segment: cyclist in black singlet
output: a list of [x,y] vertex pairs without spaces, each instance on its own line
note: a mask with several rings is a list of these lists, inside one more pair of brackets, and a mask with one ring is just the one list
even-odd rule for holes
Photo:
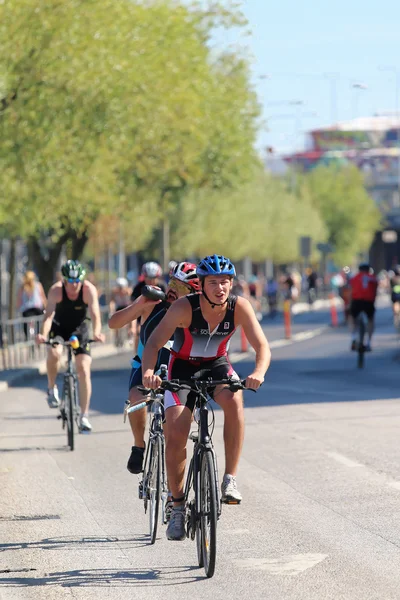
[[[229,341],[237,326],[242,326],[245,334],[256,353],[254,371],[246,378],[246,388],[256,389],[261,385],[270,362],[271,353],[266,339],[249,300],[231,295],[235,269],[230,260],[223,256],[215,255],[204,258],[198,265],[196,271],[200,278],[202,295],[191,295],[176,301],[147,341],[143,356],[143,385],[154,390],[161,384],[160,378],[153,373],[159,349],[174,335],[174,339],[169,366],[168,378],[188,379],[200,371],[215,379],[222,379],[235,374],[227,356]],[[169,485],[174,499],[174,506],[167,532],[168,540],[185,540],[185,519],[183,486],[186,456],[186,446],[190,428],[193,405],[192,393],[183,390],[176,393],[166,391],[164,399],[166,420],[166,459]],[[222,485],[222,501],[240,503],[242,497],[236,485],[236,476],[244,435],[244,418],[242,394],[220,386],[214,390],[213,397],[224,412],[225,473]]]
[[[172,303],[176,300],[200,289],[199,279],[196,273],[196,265],[186,262],[181,262],[174,267],[171,273],[166,294],[166,300],[151,300],[141,295],[128,307],[112,315],[109,321],[109,328],[114,329],[121,328],[140,316],[141,322],[140,337],[136,355],[132,361],[132,368],[129,383],[129,399],[131,406],[143,400],[143,395],[137,390],[137,386],[142,384],[142,372],[141,363],[144,348],[151,333],[163,318]],[[144,438],[146,421],[146,408],[128,415],[130,422],[135,444],[132,448],[127,467],[130,472],[136,474],[141,472],[144,454],[145,444]],[[156,370],[163,364],[168,364],[171,344],[168,339],[166,344],[159,350],[156,363]]]
[[[88,416],[91,393],[91,363],[90,348],[87,342],[89,338],[88,322],[89,320],[88,311],[91,317],[93,328],[93,339],[100,342],[104,342],[104,337],[101,333],[101,319],[96,286],[85,280],[86,271],[78,261],[69,260],[60,268],[64,280],[56,282],[49,290],[47,306],[41,332],[37,337],[37,342],[42,343],[58,337],[68,340],[72,335],[76,335],[80,342],[79,348],[75,350],[76,366],[79,382],[79,395],[81,411],[80,420],[81,430],[88,431],[92,429]],[[47,400],[50,408],[58,408],[60,401],[56,381],[59,361],[63,348],[59,346],[54,348],[50,346],[48,350],[47,361],[48,393]]]

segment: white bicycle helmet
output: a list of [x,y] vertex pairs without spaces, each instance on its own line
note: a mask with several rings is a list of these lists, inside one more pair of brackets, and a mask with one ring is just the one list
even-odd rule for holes
[[142,267],[142,273],[145,277],[150,279],[154,279],[158,277],[161,277],[162,273],[162,269],[160,265],[153,261],[149,261],[151,262],[146,262]]
[[122,288],[123,287],[128,287],[128,281],[126,278],[122,277],[118,277],[116,280],[116,284],[117,286]]
[[191,287],[197,292],[200,291],[200,281],[198,276],[196,272],[196,265],[192,263],[186,262],[182,262],[177,264],[171,272],[170,276],[179,280],[185,283]]

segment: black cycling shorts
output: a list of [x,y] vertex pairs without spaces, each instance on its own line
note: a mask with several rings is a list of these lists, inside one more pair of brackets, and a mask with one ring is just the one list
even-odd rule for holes
[[[205,378],[211,378],[219,380],[229,377],[239,378],[229,361],[228,356],[223,356],[210,360],[185,360],[177,358],[171,355],[168,370],[168,379],[180,379],[189,381],[191,377],[197,375],[201,372],[201,376]],[[165,393],[164,402],[165,409],[174,406],[186,406],[192,412],[195,404],[196,395],[192,392],[187,390],[181,390],[177,392],[171,392],[167,390]],[[213,398],[213,390],[209,390],[209,394]]]
[[350,313],[355,320],[361,312],[365,312],[369,320],[373,319],[375,313],[375,309],[374,302],[371,302],[363,300],[352,300],[350,308]]
[[56,337],[60,337],[64,339],[64,341],[68,341],[73,334],[79,339],[80,345],[78,349],[73,349],[73,352],[76,356],[81,354],[90,356],[90,344],[88,343],[89,337],[89,332],[86,323],[84,323],[78,327],[75,331],[71,331],[61,327],[54,323],[53,322],[49,335],[49,341]]

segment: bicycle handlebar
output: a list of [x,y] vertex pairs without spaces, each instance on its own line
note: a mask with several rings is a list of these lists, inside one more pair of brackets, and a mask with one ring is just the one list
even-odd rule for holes
[[[175,379],[170,381],[166,380],[162,381],[160,387],[154,390],[139,385],[137,388],[144,396],[153,392],[153,394],[162,393],[166,390],[173,392],[176,392],[180,390],[197,391],[201,391],[196,385],[195,383],[206,384],[206,389],[220,385],[226,385],[226,388],[233,392],[235,392],[242,389],[256,392],[256,390],[249,388],[247,388],[245,384],[246,380],[234,380],[230,379],[214,380],[210,378],[205,380],[199,380],[193,377],[191,381]],[[154,395],[152,397],[127,409],[126,408],[127,415],[146,407],[148,403],[155,400]]]
[[[221,385],[225,385],[227,389],[233,392],[241,390],[248,390],[256,393],[256,390],[246,387],[246,380],[233,380],[228,378],[219,380],[213,380],[212,378],[199,380],[193,377],[190,381],[186,380],[175,379],[162,381],[160,387],[153,391],[159,392],[167,390],[172,392],[176,392],[181,390],[196,391],[202,390],[195,384],[203,384],[207,389]],[[146,393],[148,394],[151,390],[142,386],[137,386],[143,394]]]
[[[59,337],[56,336],[54,339],[43,342],[45,346],[46,345],[54,347],[58,345],[60,345],[66,347],[71,346],[75,349],[81,347],[81,343],[78,339],[74,340],[68,339],[70,340],[64,340],[63,338]],[[85,345],[89,343],[95,343],[98,341],[93,339],[90,339],[83,342]],[[76,346],[76,341],[78,341],[78,346]]]

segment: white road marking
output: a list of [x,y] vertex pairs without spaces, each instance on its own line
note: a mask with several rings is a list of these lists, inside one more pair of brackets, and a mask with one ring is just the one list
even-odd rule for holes
[[369,468],[365,465],[352,460],[345,456],[341,454],[334,452],[326,452],[326,454],[338,462],[350,468],[360,468],[364,471],[363,475],[369,479],[371,483],[381,486],[387,486],[400,491],[400,481],[393,479],[389,474],[383,473],[379,473]]
[[391,487],[395,489],[400,490],[400,481],[391,481],[388,483],[389,487]]
[[358,467],[364,467],[366,466],[353,460],[341,454],[334,452],[327,452],[326,454],[338,462],[346,466],[351,468]]
[[279,558],[254,558],[238,559],[233,562],[238,566],[245,569],[266,571],[274,575],[286,574],[295,575],[300,573],[315,566],[319,563],[326,559],[328,555],[324,554],[317,554],[308,553],[304,554],[292,555],[283,556]]

